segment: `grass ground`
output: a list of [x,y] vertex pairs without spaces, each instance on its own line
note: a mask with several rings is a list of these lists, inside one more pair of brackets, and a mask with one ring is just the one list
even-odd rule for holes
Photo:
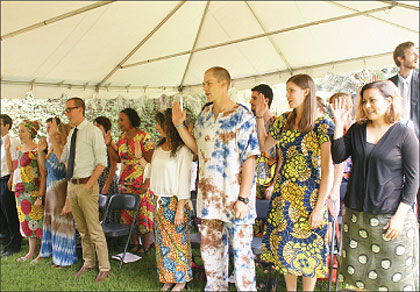
[[[65,269],[59,270],[51,268],[52,261],[50,258],[42,260],[35,264],[30,264],[29,261],[21,263],[16,261],[17,258],[25,255],[28,250],[28,240],[22,241],[22,251],[10,257],[1,257],[1,291],[159,291],[162,285],[159,281],[156,270],[155,253],[154,248],[144,257],[139,261],[134,263],[124,264],[122,270],[119,272],[119,261],[111,260],[111,274],[109,278],[100,283],[95,283],[95,279],[97,275],[97,271],[87,271],[79,278],[74,278],[72,275],[79,270],[82,264],[80,250],[78,250],[79,254],[79,262],[71,267]],[[200,281],[197,273],[195,272],[193,281],[188,284],[186,291],[204,291],[205,282]],[[118,244],[109,244],[109,250],[110,254],[115,254],[121,252],[122,243]],[[327,286],[323,282],[316,285],[318,291],[325,291]],[[279,283],[276,291],[285,291],[284,283]],[[257,276],[265,276],[262,269],[257,267]],[[229,288],[230,291],[235,291],[235,286],[230,283]],[[194,254],[199,254],[199,250],[194,250]]]

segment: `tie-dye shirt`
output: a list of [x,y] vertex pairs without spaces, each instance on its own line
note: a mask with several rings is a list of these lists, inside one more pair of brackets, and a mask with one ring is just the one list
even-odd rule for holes
[[256,122],[252,113],[244,106],[238,104],[232,111],[221,113],[215,118],[212,103],[204,108],[197,120],[193,134],[196,140],[198,148],[199,166],[199,180],[197,202],[197,216],[203,219],[215,219],[236,224],[253,224],[256,216],[255,207],[255,188],[256,179],[254,175],[249,198],[250,211],[248,217],[239,220],[234,217],[234,205],[238,198],[240,189],[241,182],[242,166],[246,159],[260,153],[257,134]]

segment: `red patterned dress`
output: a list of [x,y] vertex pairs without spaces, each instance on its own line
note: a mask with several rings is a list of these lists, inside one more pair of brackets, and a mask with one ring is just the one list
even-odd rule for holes
[[[139,139],[143,153],[148,151],[154,149],[154,144],[152,138],[148,133],[138,130],[137,135],[130,139],[126,138],[126,133],[123,133],[117,143],[118,152],[121,160],[121,168],[119,184],[120,186],[120,192],[124,194],[138,194],[141,200],[139,213],[137,218],[141,233],[144,234],[153,231],[153,215],[154,209],[153,204],[152,195],[149,189],[144,193],[140,194],[140,187],[143,182],[143,174],[144,170],[139,161],[135,156],[135,141]],[[122,220],[127,224],[131,224],[134,215],[132,211],[122,211],[121,216]]]
[[42,204],[40,207],[33,207],[37,197],[40,185],[40,172],[38,167],[37,158],[38,155],[36,150],[32,151],[22,152],[21,147],[17,147],[17,151],[18,155],[16,160],[14,160],[13,191],[15,192],[17,209],[18,216],[20,224],[20,232],[23,237],[42,237],[42,232],[44,209]]

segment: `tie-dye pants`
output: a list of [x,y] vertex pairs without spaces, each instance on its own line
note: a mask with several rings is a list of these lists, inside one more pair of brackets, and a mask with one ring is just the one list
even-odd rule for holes
[[236,287],[238,291],[256,291],[256,282],[254,256],[251,247],[251,243],[253,236],[253,232],[252,225],[236,225],[218,220],[202,220],[201,229],[201,254],[204,264],[207,280],[205,291],[228,291],[228,278],[229,248],[233,249],[234,261],[234,270]]

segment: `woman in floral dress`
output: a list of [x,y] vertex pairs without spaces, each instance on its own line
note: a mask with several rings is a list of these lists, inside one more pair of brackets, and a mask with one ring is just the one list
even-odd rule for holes
[[[29,250],[26,255],[17,259],[18,262],[23,262],[35,256],[36,252],[36,238],[42,239],[42,230],[44,210],[42,201],[45,193],[46,179],[46,171],[42,166],[37,153],[37,145],[33,140],[36,136],[39,129],[39,123],[33,121],[25,120],[19,126],[19,137],[22,145],[17,150],[17,157],[13,161],[14,172],[13,173],[13,184],[12,189],[15,193],[18,216],[20,223],[20,231],[22,236],[28,238],[29,242]],[[5,147],[7,152],[7,159],[11,162],[10,143],[5,143]],[[40,258],[39,254],[32,262],[37,262]]]
[[269,135],[265,137],[262,116],[268,106],[262,97],[257,101],[256,114],[260,146],[262,151],[269,149],[277,143],[283,155],[283,161],[280,172],[281,174],[275,184],[266,225],[266,229],[263,236],[262,258],[271,262],[285,275],[287,291],[297,291],[297,276],[303,276],[303,291],[313,291],[317,278],[323,278],[327,276],[327,214],[326,201],[328,189],[331,160],[330,147],[330,138],[335,130],[331,120],[318,114],[316,96],[316,87],[311,77],[305,74],[300,74],[291,77],[286,84],[287,93],[286,95],[289,105],[293,110],[283,114],[276,120],[269,131]]
[[[131,252],[143,252],[149,250],[151,243],[151,232],[153,229],[153,213],[154,209],[153,205],[152,194],[150,193],[148,184],[143,182],[143,174],[144,170],[139,161],[135,156],[135,142],[139,140],[146,161],[150,162],[153,153],[154,145],[152,138],[149,134],[139,129],[141,121],[136,111],[130,107],[120,111],[118,123],[122,133],[117,143],[117,152],[112,146],[112,139],[109,131],[105,139],[110,157],[116,161],[121,163],[121,168],[119,184],[120,186],[120,193],[125,194],[135,194],[140,196],[141,202],[137,220],[139,228],[144,240],[143,247],[140,246],[138,236],[134,234],[132,238],[135,245]],[[121,214],[121,218],[126,224],[131,224],[133,217],[133,212],[124,210]]]

